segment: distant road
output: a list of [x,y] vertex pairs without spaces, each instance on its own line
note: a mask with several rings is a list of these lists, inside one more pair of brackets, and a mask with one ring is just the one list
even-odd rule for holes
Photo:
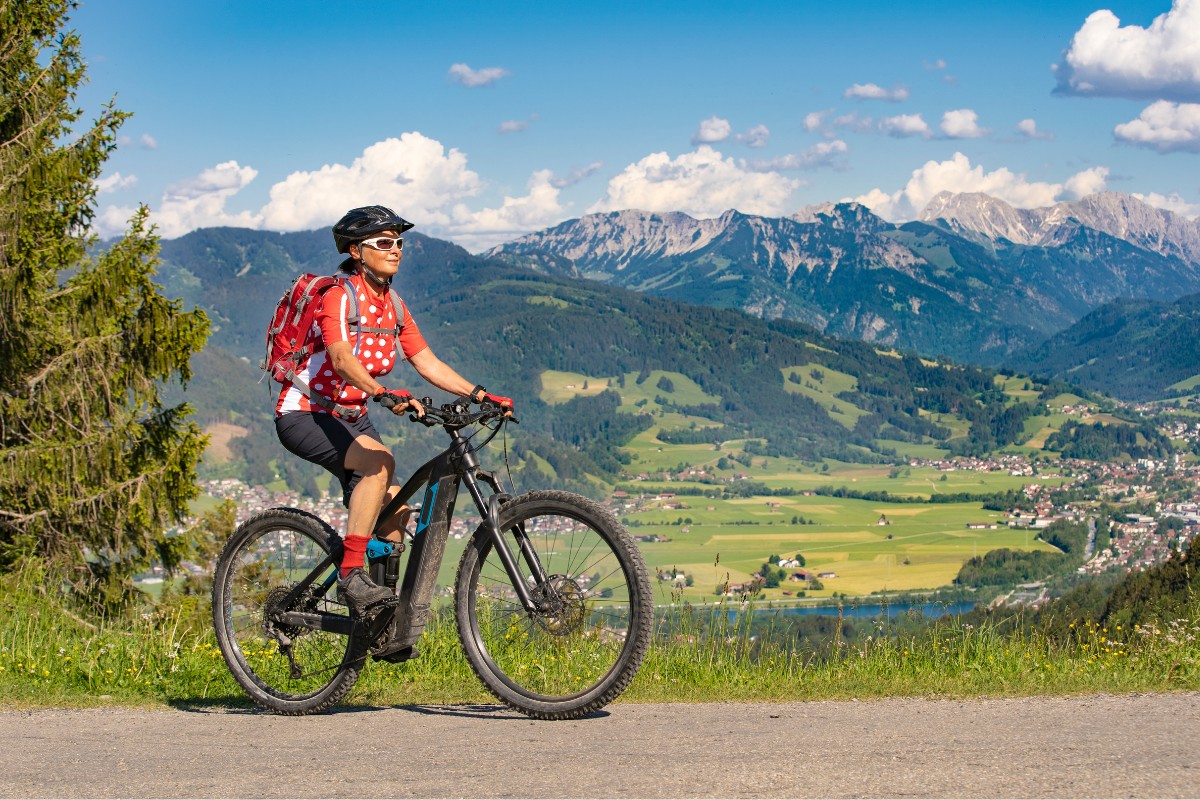
[[152,711],[118,709],[0,712],[0,797],[10,797],[944,797],[1200,797],[1200,694],[962,701],[906,699],[881,701],[766,704],[619,704],[591,719],[558,723],[536,722],[493,706],[357,708],[323,716],[297,718],[207,709]]

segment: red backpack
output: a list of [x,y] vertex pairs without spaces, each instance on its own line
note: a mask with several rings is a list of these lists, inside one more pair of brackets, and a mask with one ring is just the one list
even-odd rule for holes
[[[310,355],[325,348],[319,337],[314,331],[316,302],[323,293],[334,286],[347,283],[348,276],[305,273],[299,276],[281,298],[275,310],[266,334],[266,353],[259,367],[280,383],[290,383],[306,395],[311,402],[343,416],[356,417],[362,413],[360,409],[343,406],[314,391],[297,375]],[[403,359],[399,336],[403,325],[404,305],[394,290],[389,289],[396,315],[396,326],[392,328],[363,327],[359,310],[357,292],[351,287],[345,287],[349,304],[347,325],[356,325],[355,356],[363,333],[396,334],[397,363]]]

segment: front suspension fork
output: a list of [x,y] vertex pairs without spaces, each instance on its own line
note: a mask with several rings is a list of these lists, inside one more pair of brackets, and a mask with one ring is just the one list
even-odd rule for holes
[[[502,534],[499,524],[499,505],[510,496],[501,491],[498,481],[492,474],[482,470],[475,470],[464,473],[464,482],[483,519],[479,528],[490,533],[493,548],[509,576],[514,590],[526,611],[532,614],[546,611],[545,603],[533,598],[516,558]],[[547,576],[522,522],[512,527],[513,535],[518,545],[520,553],[528,568],[534,586],[546,586]],[[479,486],[480,482],[487,484],[493,492],[488,498],[484,497]]]

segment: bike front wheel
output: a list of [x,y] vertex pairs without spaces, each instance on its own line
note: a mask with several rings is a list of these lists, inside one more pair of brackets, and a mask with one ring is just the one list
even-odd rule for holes
[[[277,508],[259,513],[239,526],[224,548],[214,571],[212,606],[217,643],[234,678],[255,703],[283,715],[303,715],[325,710],[340,700],[353,688],[364,660],[364,646],[360,637],[277,622],[278,613],[290,611],[330,615],[329,620],[348,630],[350,625],[348,608],[336,600],[331,578],[337,568],[328,558],[330,547],[338,539],[332,529],[318,518],[298,510]],[[292,589],[325,562],[325,566],[310,587],[287,605]]]
[[651,636],[653,609],[647,568],[634,542],[613,515],[599,505],[581,496],[559,491],[532,491],[511,500],[499,509],[499,528],[524,582],[541,609],[529,612],[520,601],[490,533],[481,527],[461,558],[456,584],[456,619],[464,653],[476,674],[496,697],[524,714],[543,719],[564,719],[581,717],[608,704],[629,686],[644,658]]

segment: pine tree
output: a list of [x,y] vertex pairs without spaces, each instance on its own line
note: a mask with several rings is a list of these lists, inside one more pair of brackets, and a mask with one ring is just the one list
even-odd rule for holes
[[208,322],[202,312],[184,312],[180,301],[165,298],[153,281],[158,244],[143,207],[133,218],[124,238],[102,248],[89,230],[95,209],[96,182],[126,114],[107,104],[89,126],[73,103],[87,73],[77,34],[63,31],[72,3],[61,0],[0,0],[0,454],[0,568],[12,569],[31,556],[74,567],[72,583],[109,607],[122,601],[131,573],[155,560],[173,561],[182,549],[163,532],[185,514],[187,501],[196,495],[195,466],[206,442],[186,406],[163,407],[158,390],[164,382],[189,379],[189,360],[207,338]]

